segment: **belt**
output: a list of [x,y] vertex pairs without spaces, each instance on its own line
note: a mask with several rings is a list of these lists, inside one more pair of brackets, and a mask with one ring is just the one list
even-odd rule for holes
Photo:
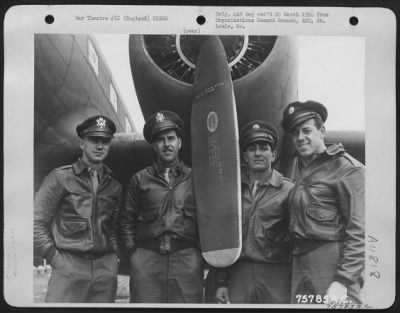
[[196,248],[197,244],[188,240],[180,238],[175,238],[169,235],[166,235],[151,239],[140,241],[138,241],[136,246],[139,248],[143,248],[145,249],[154,251],[163,254],[168,254],[176,252],[180,250],[191,248]]
[[104,252],[90,251],[84,252],[65,250],[61,250],[87,260],[93,260],[98,259],[106,255],[112,253],[110,252]]

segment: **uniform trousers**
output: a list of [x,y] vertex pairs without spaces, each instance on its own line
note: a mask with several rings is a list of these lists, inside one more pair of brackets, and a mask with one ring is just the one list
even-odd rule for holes
[[52,269],[52,273],[49,282],[45,302],[62,302],[77,303],[92,302],[109,303],[115,301],[117,289],[117,278],[119,263],[118,257],[113,253],[108,254],[93,260],[83,258],[75,254],[72,254],[64,250],[62,251],[58,250],[57,253],[51,263]]
[[[323,299],[326,292],[330,285],[334,280],[334,276],[337,270],[338,264],[342,255],[343,242],[329,242],[319,247],[301,254],[295,254],[293,258],[292,295],[291,303],[299,303],[301,300],[301,296],[307,296],[307,303],[321,303],[319,299]],[[356,304],[362,303],[360,295],[360,287],[358,283],[355,283],[347,287],[347,295],[349,300]]]
[[244,261],[240,260],[229,267],[229,283],[228,287],[230,302],[233,303],[279,303],[290,303],[291,266],[291,263],[260,263],[252,261]]
[[190,248],[181,250],[171,253],[165,254],[142,248],[137,248],[130,258],[131,270],[131,278],[130,302],[141,303],[201,303],[203,295],[203,262],[200,251],[195,248]]

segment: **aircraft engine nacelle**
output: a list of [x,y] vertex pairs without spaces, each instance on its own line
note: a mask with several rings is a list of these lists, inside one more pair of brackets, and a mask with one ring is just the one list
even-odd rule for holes
[[[281,134],[284,134],[280,124],[283,109],[288,103],[297,99],[297,57],[296,40],[291,37],[263,36],[219,36],[224,46],[233,81],[239,127],[252,120],[259,119],[267,121],[277,126]],[[199,36],[173,35],[131,35],[129,43],[131,68],[136,91],[141,108],[145,118],[156,111],[168,109],[174,111],[180,115],[185,124],[183,155],[184,161],[190,164],[190,124],[192,101],[192,89],[195,69],[195,65],[200,43]]]

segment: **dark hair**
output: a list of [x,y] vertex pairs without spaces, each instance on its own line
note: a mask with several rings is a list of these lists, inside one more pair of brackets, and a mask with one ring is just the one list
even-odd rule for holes
[[314,117],[313,117],[315,124],[315,125],[318,130],[322,128],[320,127],[322,127],[324,123],[320,115],[318,114]]
[[175,129],[176,134],[178,138],[182,139],[181,130],[179,129]]
[[290,134],[294,134],[295,132],[295,131],[299,125],[304,123],[310,120],[314,120],[314,124],[319,131],[324,124],[324,121],[323,121],[321,116],[318,114],[316,114],[316,115],[309,119],[302,122],[298,124],[290,130]]

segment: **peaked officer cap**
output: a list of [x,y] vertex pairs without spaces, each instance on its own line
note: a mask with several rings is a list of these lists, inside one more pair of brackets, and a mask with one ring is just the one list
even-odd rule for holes
[[327,119],[328,113],[326,107],[322,104],[318,102],[309,100],[310,101],[302,102],[298,101],[291,103],[287,105],[283,112],[282,126],[285,131],[290,132],[298,125],[306,121],[319,115],[324,123]]
[[276,149],[275,148],[278,142],[278,133],[275,127],[271,124],[265,121],[259,120],[254,121],[250,122],[243,126],[240,132],[240,143],[243,150],[244,150],[251,144],[255,142],[261,141],[266,142],[270,144],[272,149]]
[[183,122],[179,116],[175,113],[171,111],[159,111],[149,116],[144,125],[143,132],[145,139],[150,143],[152,142],[157,134],[163,131],[170,130],[176,130],[179,135],[183,128]]
[[85,136],[96,137],[103,137],[112,138],[114,133],[116,132],[116,127],[113,121],[107,117],[103,115],[95,115],[97,116],[90,117],[77,126],[76,129],[77,135],[82,138]]

